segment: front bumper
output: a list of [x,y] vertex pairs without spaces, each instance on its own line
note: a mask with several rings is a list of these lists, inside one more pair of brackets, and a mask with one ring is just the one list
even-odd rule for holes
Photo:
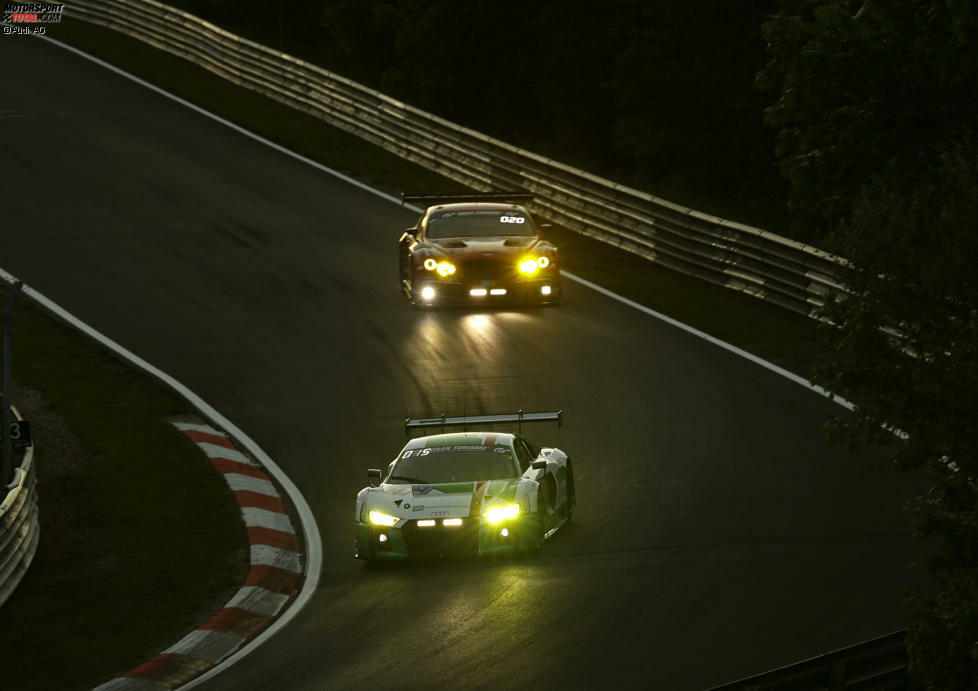
[[[427,277],[419,277],[415,281],[411,296],[416,305],[487,305],[521,303],[542,304],[555,303],[559,301],[561,293],[560,275],[551,275],[517,280],[510,282],[488,281],[455,281],[431,279]],[[424,288],[430,288],[433,293],[429,298]]]
[[454,556],[484,556],[532,550],[536,545],[539,528],[537,516],[533,515],[492,524],[480,517],[463,518],[462,526],[444,526],[439,519],[434,526],[420,527],[417,520],[402,521],[401,527],[383,527],[359,521],[355,525],[355,556],[361,559],[400,560],[415,558]]

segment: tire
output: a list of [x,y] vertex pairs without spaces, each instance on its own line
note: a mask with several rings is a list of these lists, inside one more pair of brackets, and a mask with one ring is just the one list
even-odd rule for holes
[[545,539],[546,529],[544,496],[542,492],[538,490],[537,499],[537,526],[535,532],[533,545],[530,549],[530,554],[539,554],[542,549]]
[[573,468],[569,459],[566,466],[567,478],[566,477],[567,491],[567,495],[565,504],[566,522],[571,522],[576,506],[576,491],[574,481]]

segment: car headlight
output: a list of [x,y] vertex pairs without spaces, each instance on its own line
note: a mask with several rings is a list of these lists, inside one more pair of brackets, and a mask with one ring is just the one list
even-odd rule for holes
[[371,524],[389,527],[394,526],[399,520],[397,517],[391,516],[378,511],[371,510],[369,513],[369,520]]
[[525,259],[520,263],[519,267],[522,272],[529,275],[533,274],[539,269],[546,268],[550,263],[549,257],[543,256],[537,258],[530,257]]
[[424,260],[423,267],[429,271],[436,271],[440,276],[445,277],[452,275],[456,272],[456,267],[451,263],[445,260],[439,261],[431,257],[429,257]]
[[517,503],[510,505],[490,510],[485,515],[487,519],[490,523],[498,523],[504,520],[514,518],[518,515],[520,507]]

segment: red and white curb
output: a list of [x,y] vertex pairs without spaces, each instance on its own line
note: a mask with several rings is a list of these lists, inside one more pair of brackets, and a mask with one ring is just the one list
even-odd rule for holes
[[267,474],[256,462],[235,448],[226,434],[206,424],[174,421],[174,425],[202,449],[225,479],[237,499],[248,532],[250,547],[250,568],[244,584],[223,608],[198,628],[164,651],[130,671],[97,687],[95,691],[131,691],[169,689],[179,687],[215,666],[232,654],[270,622],[296,593],[296,586],[302,574],[303,557],[299,540],[282,500]]

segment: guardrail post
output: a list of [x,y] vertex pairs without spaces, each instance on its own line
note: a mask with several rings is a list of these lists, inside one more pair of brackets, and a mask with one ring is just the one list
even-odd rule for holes
[[[10,318],[16,298],[22,287],[22,281],[17,280],[13,285],[2,320],[2,391],[3,395],[2,410],[2,426],[1,430],[3,441],[2,485],[4,489],[12,480],[13,475],[12,458],[12,439],[10,431],[11,421],[11,401],[9,393],[11,388],[11,363],[10,330]],[[6,494],[5,488],[2,494]]]

